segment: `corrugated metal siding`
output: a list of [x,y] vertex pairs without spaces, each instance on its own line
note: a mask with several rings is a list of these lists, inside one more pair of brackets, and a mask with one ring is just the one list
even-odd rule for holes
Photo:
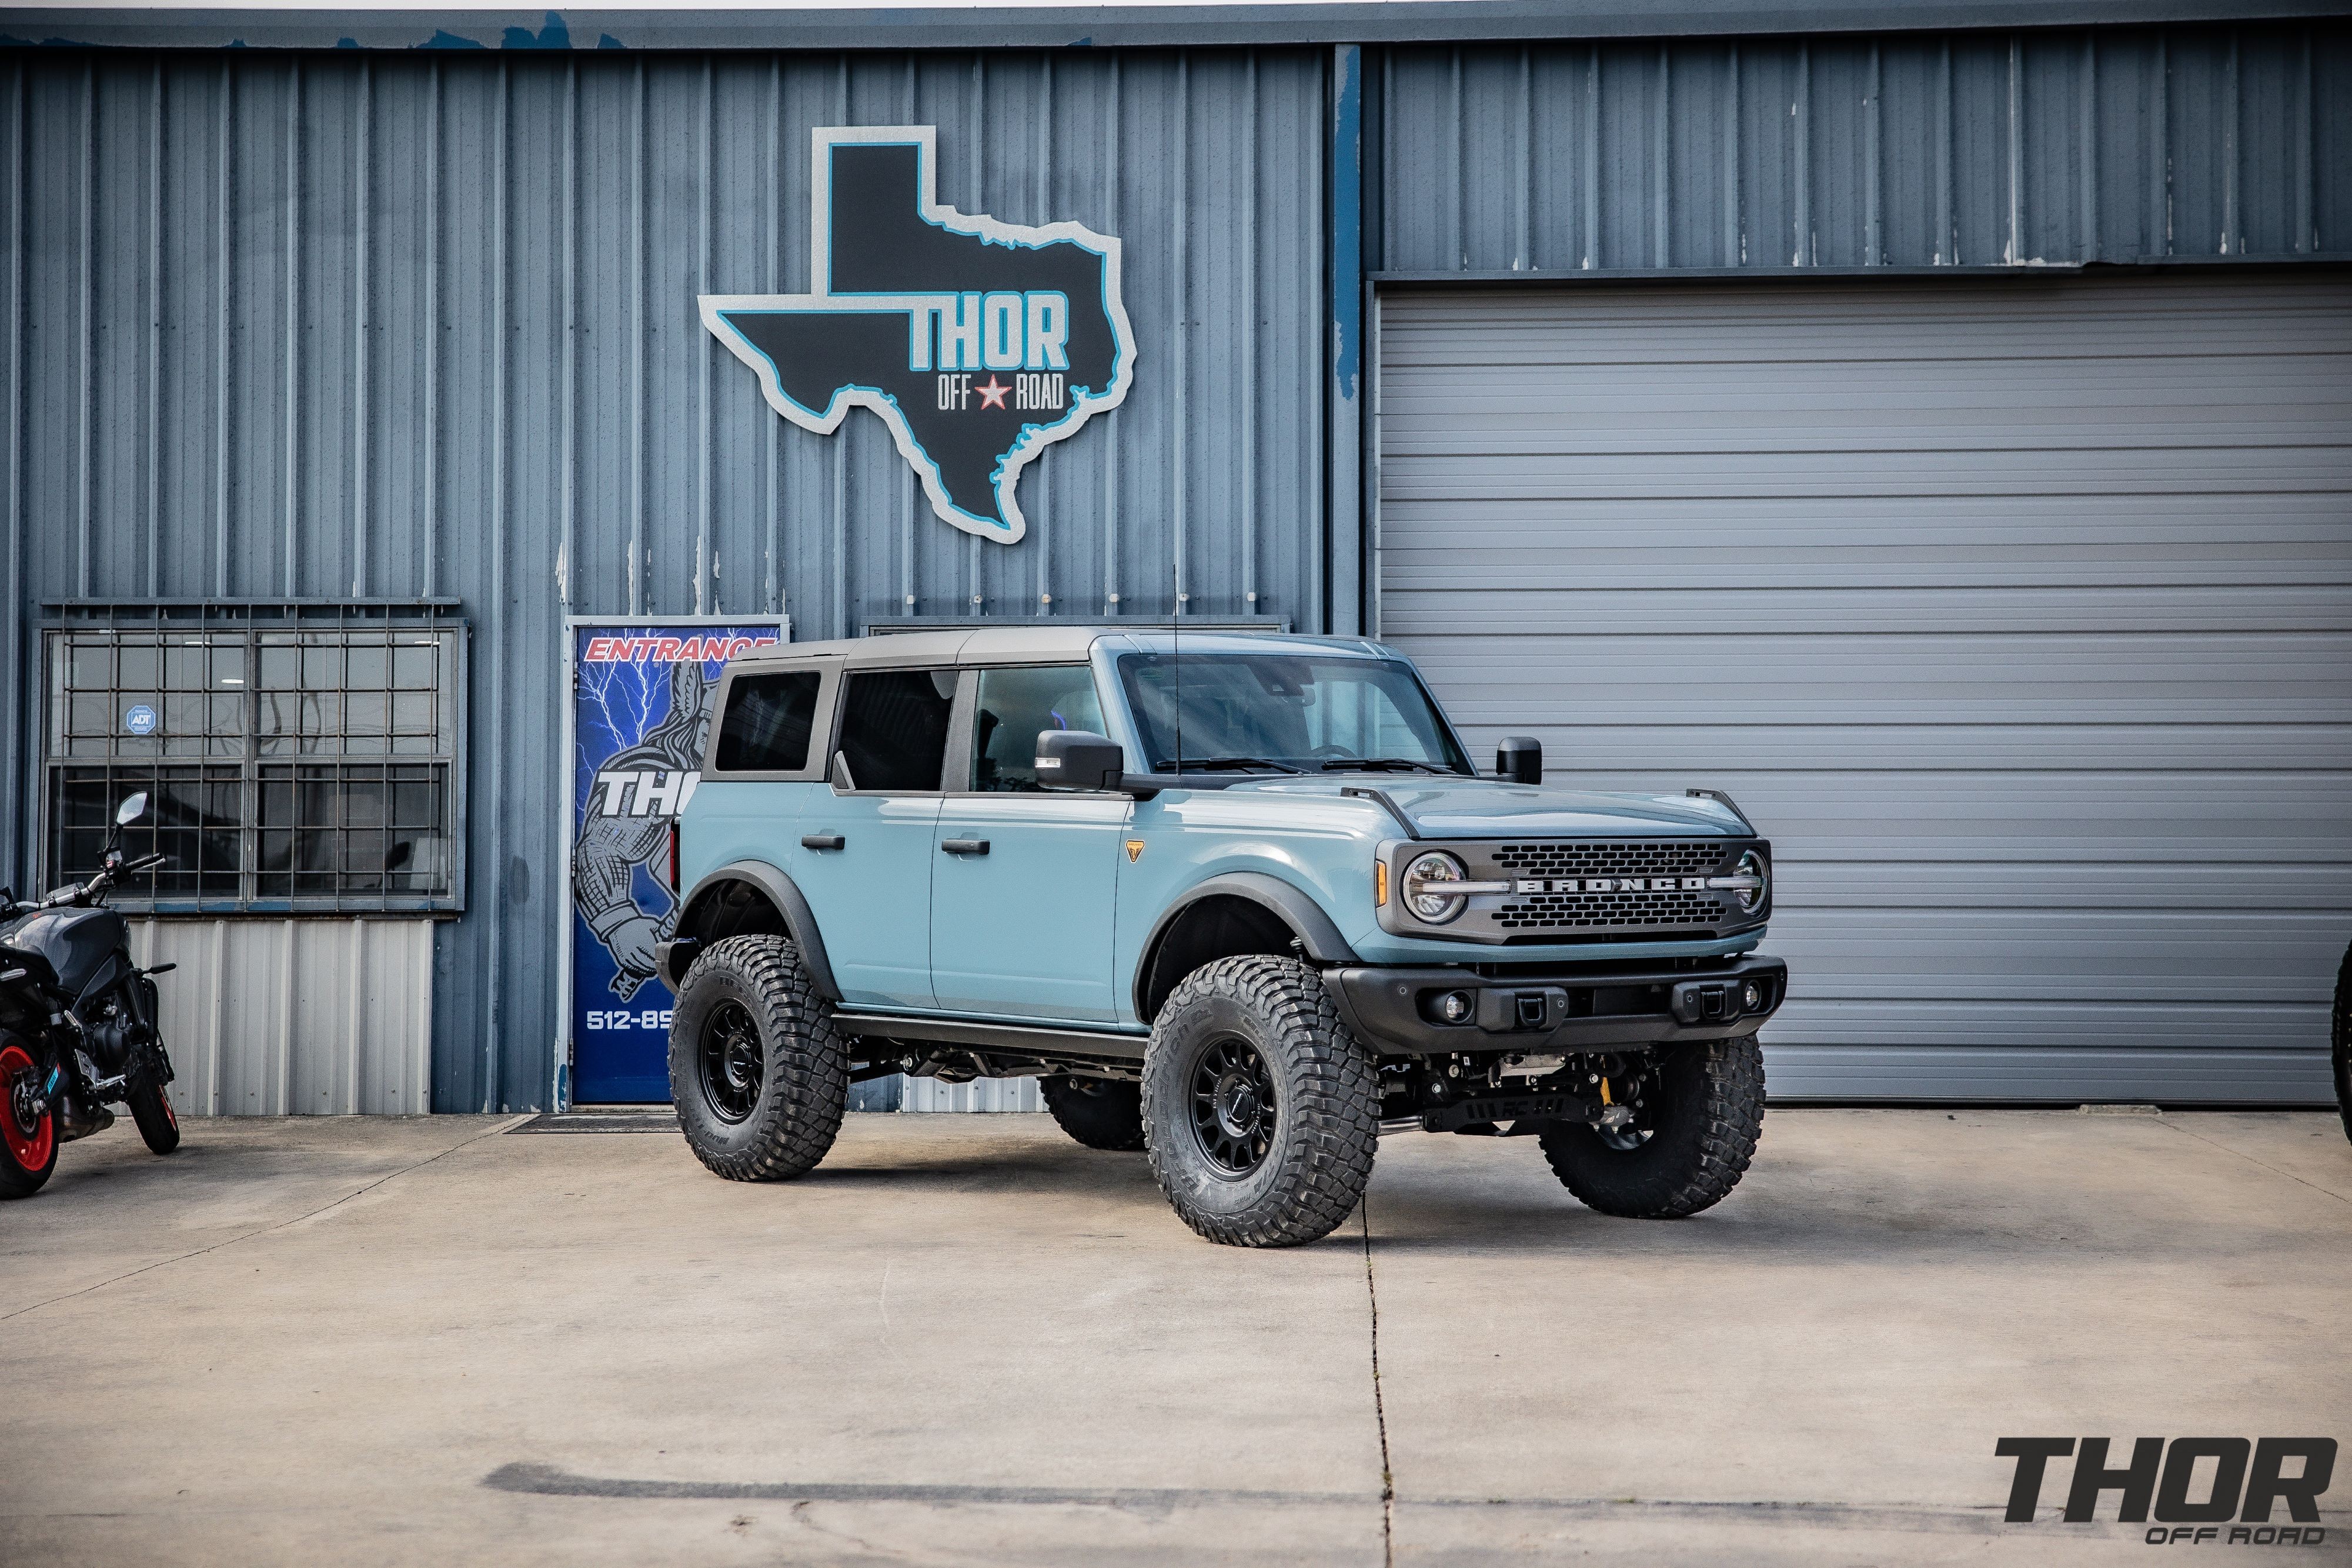
[[2340,273],[2184,277],[1393,295],[1383,307],[1381,621],[1483,745],[1507,728],[1540,735],[1552,778],[1629,789],[1727,789],[1775,841],[1779,883],[1770,947],[1792,964],[1791,1002],[1766,1035],[1773,1086],[1782,1093],[2302,1102],[2327,1099],[2327,1002],[2352,916],[2352,279]]
[[177,963],[177,971],[157,977],[163,1030],[177,1073],[169,1092],[182,1115],[420,1114],[431,1109],[434,922],[417,919],[132,919],[132,953],[141,964]]
[[1745,39],[1390,50],[1383,75],[1384,270],[1420,273],[2047,264],[2352,254],[2352,31],[2327,25]]
[[[436,1107],[454,1111],[543,1104],[558,1025],[556,810],[563,614],[789,612],[800,638],[854,634],[870,619],[926,614],[1167,613],[1179,558],[1192,613],[1271,613],[1310,627],[1321,620],[1324,56],[1317,51],[804,56],[79,55],[21,51],[0,75],[0,246],[10,267],[9,682],[2,881],[25,866],[32,604],[71,596],[458,595],[474,627],[470,914],[435,935]],[[821,123],[937,123],[941,201],[1019,224],[1073,218],[1118,236],[1142,371],[1127,402],[1034,466],[1022,486],[1030,537],[1010,549],[962,536],[930,517],[879,421],[859,416],[831,440],[788,429],[697,319],[697,293],[807,287],[809,129]]]
[[1035,1078],[985,1079],[957,1085],[929,1078],[905,1079],[906,1092],[900,1109],[908,1113],[1043,1113],[1045,1106]]

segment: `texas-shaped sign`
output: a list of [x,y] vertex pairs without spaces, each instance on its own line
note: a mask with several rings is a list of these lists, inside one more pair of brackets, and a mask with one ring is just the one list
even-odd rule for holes
[[1025,532],[1015,488],[1022,469],[1045,448],[1122,401],[1131,382],[1136,350],[1120,296],[1120,241],[1069,221],[1025,227],[937,204],[935,127],[821,127],[813,131],[812,292],[801,295],[701,296],[704,325],[758,375],[767,402],[796,426],[831,435],[855,406],[881,416],[941,520],[982,537],[1011,544]]

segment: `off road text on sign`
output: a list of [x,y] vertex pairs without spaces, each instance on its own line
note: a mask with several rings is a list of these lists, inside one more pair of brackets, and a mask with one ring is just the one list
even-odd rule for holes
[[[2016,1461],[2004,1519],[2012,1524],[2033,1521],[2052,1461],[2073,1458],[2063,1517],[2064,1523],[2094,1522],[2105,1495],[2118,1495],[2116,1520],[2130,1523],[2158,1522],[2144,1536],[2148,1544],[2320,1545],[2326,1540],[2318,1502],[2330,1485],[2338,1444],[2328,1437],[2142,1437],[2134,1441],[2127,1462],[2112,1463],[2108,1437],[2000,1437],[1994,1453]],[[2283,1501],[2292,1523],[2273,1525],[2271,1516]]]
[[811,292],[801,295],[711,295],[698,301],[705,327],[757,374],[767,402],[791,423],[821,434],[835,433],[852,407],[866,407],[884,419],[938,517],[964,531],[1009,544],[1025,532],[1015,488],[1020,472],[1045,448],[1122,401],[1133,378],[1134,343],[1120,296],[1120,241],[1069,221],[1021,226],[937,204],[935,127],[817,128],[813,133]]

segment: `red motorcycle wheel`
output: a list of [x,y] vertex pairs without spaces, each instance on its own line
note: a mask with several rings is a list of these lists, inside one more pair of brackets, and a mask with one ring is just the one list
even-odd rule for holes
[[54,1169],[58,1152],[54,1106],[44,1106],[37,1116],[27,1113],[39,1087],[39,1069],[31,1055],[22,1045],[11,1040],[0,1047],[0,1199],[30,1197],[44,1185]]
[[128,1097],[128,1103],[143,1141],[152,1153],[159,1155],[171,1154],[180,1145],[181,1133],[165,1089],[162,1085],[134,1080],[135,1084]]

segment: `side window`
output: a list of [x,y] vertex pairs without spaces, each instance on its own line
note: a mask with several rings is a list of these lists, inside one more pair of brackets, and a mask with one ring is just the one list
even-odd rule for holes
[[861,791],[937,791],[942,789],[943,765],[957,674],[955,670],[859,671],[847,676],[839,749],[846,760],[853,787]]
[[1038,734],[1048,729],[1101,731],[1104,725],[1090,667],[1083,665],[990,669],[980,673],[973,726],[973,747],[968,788],[976,791],[1024,791],[1039,789],[1034,765]]
[[806,768],[821,675],[814,670],[755,674],[740,676],[732,682],[714,757],[714,767],[722,771],[796,771]]

